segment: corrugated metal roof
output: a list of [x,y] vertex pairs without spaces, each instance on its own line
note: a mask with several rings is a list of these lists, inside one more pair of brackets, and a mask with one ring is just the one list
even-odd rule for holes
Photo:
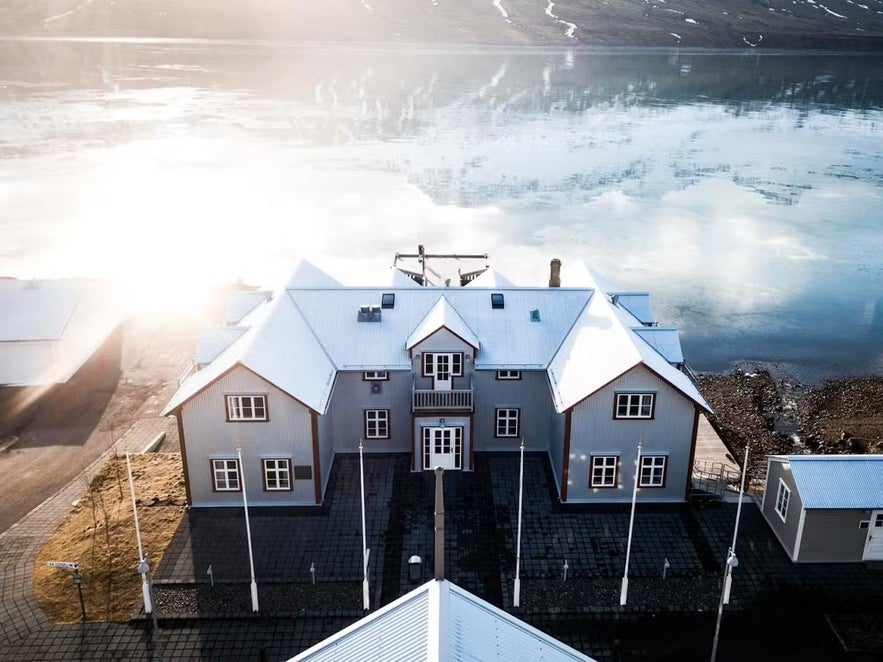
[[271,293],[267,291],[233,291],[228,299],[225,312],[225,323],[229,325],[234,325],[243,321],[246,316],[270,298]]
[[614,304],[624,309],[632,315],[636,320],[642,324],[652,324],[656,322],[650,301],[650,296],[648,292],[606,292],[611,297]]
[[86,288],[86,282],[78,280],[65,280],[43,281],[1,280],[0,285],[0,310],[4,311],[0,319],[0,342],[30,341],[37,340],[56,340],[60,338],[79,300]]
[[360,620],[329,638],[294,657],[290,662],[342,662],[346,661],[373,662],[401,661],[409,662],[427,659],[428,641],[429,591],[422,587],[407,594],[373,614]]
[[513,283],[500,273],[493,269],[490,268],[468,283],[467,287],[503,288],[510,288],[515,287]]
[[638,336],[659,353],[669,362],[674,364],[683,363],[684,359],[677,329],[669,327],[636,327],[632,329]]
[[449,330],[476,349],[480,349],[480,339],[452,306],[443,294],[436,302],[414,331],[409,335],[405,348],[409,350],[442,328]]
[[883,509],[883,455],[792,455],[787,457],[804,509]]
[[[420,287],[396,288],[316,287],[323,280],[301,262],[298,273],[312,286],[280,290],[271,300],[247,316],[254,325],[207,367],[185,383],[165,410],[170,411],[210,383],[205,381],[208,375],[218,376],[239,361],[317,412],[326,411],[336,370],[390,370],[410,368],[409,348],[443,326],[480,349],[475,359],[475,369],[547,369],[557,411],[564,411],[637,364],[644,363],[701,406],[710,409],[691,381],[662,356],[681,356],[676,335],[665,329],[642,336],[631,329],[635,319],[596,291],[591,273],[583,267],[583,278],[590,287],[572,288],[542,288]],[[361,305],[380,305],[383,292],[396,294],[395,307],[381,310],[380,322],[358,322],[358,310]],[[495,310],[491,305],[491,293],[502,292],[506,305]],[[533,310],[539,311],[539,321],[532,321]]]
[[226,349],[247,332],[248,328],[244,327],[224,326],[226,327],[212,327],[206,328],[201,331],[194,360],[197,365],[204,366],[212,362]]
[[290,662],[317,662],[350,660],[387,662],[392,660],[442,662],[464,661],[479,662],[494,662],[518,660],[543,660],[547,662],[594,662],[592,659],[446,580],[431,581],[295,657]]
[[325,272],[320,269],[304,258],[298,258],[285,286],[287,289],[302,288],[317,288],[340,287],[341,285],[338,281]]
[[122,322],[124,317],[124,300],[117,286],[109,282],[84,280],[47,280],[33,281],[1,280],[0,288],[0,344],[3,348],[0,363],[0,384],[15,386],[29,386],[66,382],[92,355]]

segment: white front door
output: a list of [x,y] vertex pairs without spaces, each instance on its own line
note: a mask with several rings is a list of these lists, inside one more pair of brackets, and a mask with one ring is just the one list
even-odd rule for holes
[[459,427],[424,427],[422,432],[423,438],[423,469],[428,470],[434,470],[437,466],[446,469],[462,469],[463,427]]
[[869,523],[868,534],[864,551],[863,560],[883,560],[883,510],[873,510]]
[[434,383],[434,390],[449,391],[452,389],[452,355],[438,353],[433,355],[434,365],[433,369]]

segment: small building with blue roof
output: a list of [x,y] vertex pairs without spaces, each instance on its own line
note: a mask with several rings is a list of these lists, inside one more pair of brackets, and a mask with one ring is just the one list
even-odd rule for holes
[[883,455],[791,455],[787,456],[769,456],[766,483],[761,511],[792,561],[824,563],[874,561],[883,560]]

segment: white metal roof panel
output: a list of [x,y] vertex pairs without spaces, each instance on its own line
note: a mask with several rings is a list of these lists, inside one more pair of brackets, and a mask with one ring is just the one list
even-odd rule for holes
[[509,662],[515,660],[541,660],[549,662],[593,662],[591,658],[568,646],[453,584],[448,583],[450,600],[449,611],[451,622],[447,631],[450,637],[448,660],[459,662],[490,661]]
[[683,363],[684,358],[679,338],[679,334],[677,328],[667,327],[637,327],[632,329],[640,338],[654,349],[660,354],[669,362],[674,364]]
[[303,258],[298,258],[294,267],[287,281],[286,288],[319,288],[338,287],[342,285],[327,273],[321,270],[310,262]]
[[290,662],[338,662],[354,660],[369,662],[406,661],[453,662],[457,661],[492,662],[519,660],[543,660],[547,662],[594,662],[591,658],[447,581],[431,580],[373,614],[366,617],[293,658]]
[[201,330],[199,339],[196,350],[195,361],[197,365],[204,366],[216,359],[220,354],[249,330],[245,327],[225,326],[227,327],[209,327]]
[[410,349],[440,329],[446,328],[476,349],[480,349],[480,341],[475,333],[452,306],[446,297],[442,294],[414,331],[409,336],[406,343],[406,349]]
[[427,659],[429,623],[429,595],[424,586],[409,593],[373,614],[360,620],[329,638],[294,657],[290,662],[342,662],[346,661],[375,662],[399,661],[410,662]]
[[81,280],[54,280],[32,281],[2,280],[0,286],[0,341],[6,348],[3,353],[4,359],[0,364],[0,384],[24,386],[67,382],[122,322],[124,317],[123,299],[117,286],[109,282]]
[[496,270],[488,269],[467,284],[466,287],[504,288],[511,288],[515,287],[513,283]]
[[804,509],[883,509],[883,455],[792,455],[787,457]]
[[239,290],[231,293],[227,301],[225,313],[225,324],[232,325],[238,324],[243,321],[246,316],[270,298],[271,293],[267,291],[243,291]]
[[650,296],[648,292],[607,292],[612,298],[615,305],[626,310],[641,324],[652,324],[656,322],[655,318],[653,314],[650,300]]
[[[346,370],[379,369],[408,369],[410,362],[406,346],[408,340],[443,294],[481,346],[476,359],[476,367],[488,369],[545,369],[576,319],[588,296],[585,290],[516,288],[512,290],[420,287],[411,289],[351,288],[328,290],[288,290],[337,367]],[[396,293],[395,308],[381,310],[381,322],[357,322],[358,310],[361,304],[380,304],[382,292]],[[504,309],[491,309],[490,293],[502,291],[506,300]],[[530,312],[533,308],[540,311],[541,322],[530,322]]]
[[163,415],[170,413],[236,365],[241,364],[312,409],[323,414],[326,410],[336,371],[335,367],[291,297],[284,294],[277,296],[271,301],[261,321],[244,333],[206,367],[190,376],[180,387],[163,411]]
[[15,341],[53,340],[60,338],[79,300],[86,288],[86,284],[79,280],[30,281],[18,280],[0,280],[0,330],[0,342]]

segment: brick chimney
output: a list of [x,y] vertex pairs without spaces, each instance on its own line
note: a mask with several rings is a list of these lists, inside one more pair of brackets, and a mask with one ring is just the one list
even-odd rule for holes
[[560,273],[561,263],[560,259],[555,258],[551,260],[550,266],[550,270],[549,287],[561,287]]

